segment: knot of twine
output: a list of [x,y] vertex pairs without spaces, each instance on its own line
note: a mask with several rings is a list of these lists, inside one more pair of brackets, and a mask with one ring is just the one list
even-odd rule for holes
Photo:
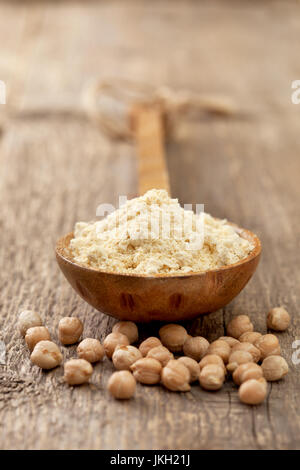
[[128,80],[115,79],[113,80],[94,80],[88,84],[84,91],[83,98],[84,107],[89,117],[100,125],[113,138],[132,139],[133,133],[130,118],[130,113],[134,105],[159,106],[163,114],[167,117],[167,121],[174,123],[179,116],[183,114],[200,112],[222,116],[231,116],[237,112],[235,105],[229,98],[222,96],[195,93],[184,90],[174,91],[166,86],[156,88],[150,85],[133,82]]

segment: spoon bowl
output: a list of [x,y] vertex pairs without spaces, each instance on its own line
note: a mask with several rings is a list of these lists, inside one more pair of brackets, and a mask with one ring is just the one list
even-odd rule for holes
[[248,256],[235,264],[203,272],[196,272],[179,275],[157,275],[153,276],[138,274],[120,274],[112,272],[100,271],[79,265],[74,262],[69,248],[70,241],[74,236],[72,232],[59,239],[56,246],[56,259],[64,275],[76,292],[87,302],[99,311],[110,315],[121,320],[130,320],[136,322],[148,322],[152,321],[175,322],[192,319],[202,314],[213,312],[223,307],[240,293],[252,276],[259,262],[261,250],[261,244],[259,238],[253,233],[248,230],[240,228],[232,224],[239,235],[252,243],[255,247]]

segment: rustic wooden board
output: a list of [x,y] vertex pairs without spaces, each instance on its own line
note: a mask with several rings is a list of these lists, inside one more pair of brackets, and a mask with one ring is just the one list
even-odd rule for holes
[[[299,50],[300,19],[298,2],[209,1],[201,2],[145,2],[117,0],[113,2],[1,2],[0,45],[0,76],[9,86],[9,103],[0,109],[1,122],[6,122],[0,148],[0,218],[1,230],[0,339],[6,343],[6,366],[0,366],[0,448],[11,449],[173,449],[292,449],[300,447],[299,377],[300,367],[292,364],[292,343],[299,335],[299,224],[300,172],[299,107],[290,104],[291,81],[300,77]],[[265,316],[270,307],[284,303],[292,315],[290,331],[279,335],[283,352],[292,371],[283,382],[273,384],[264,405],[252,408],[240,405],[235,387],[229,383],[218,393],[207,393],[195,385],[188,394],[173,394],[158,387],[138,387],[135,400],[127,403],[116,402],[107,395],[106,384],[113,367],[108,360],[96,366],[91,385],[71,389],[62,382],[62,368],[45,373],[31,365],[27,351],[14,326],[20,308],[37,308],[57,341],[57,324],[63,315],[77,315],[85,322],[85,335],[103,338],[115,321],[93,310],[73,292],[58,270],[53,251],[55,240],[73,227],[74,221],[94,219],[97,205],[102,202],[115,203],[119,194],[133,194],[136,190],[136,169],[133,149],[129,143],[112,142],[80,115],[82,86],[89,77],[117,75],[232,96],[243,112],[231,120],[215,119],[182,120],[168,146],[168,160],[172,191],[184,203],[205,203],[206,210],[220,217],[226,217],[257,232],[263,242],[263,257],[256,275],[239,297],[223,310],[202,318],[188,326],[192,332],[205,335],[211,340],[224,333],[224,326],[234,314],[248,313],[259,331],[266,331]],[[63,348],[64,358],[74,357],[75,347]],[[156,332],[157,325],[141,328],[142,335]]]

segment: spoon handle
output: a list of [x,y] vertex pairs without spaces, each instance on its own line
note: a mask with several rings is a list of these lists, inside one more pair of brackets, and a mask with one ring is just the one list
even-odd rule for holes
[[153,106],[139,106],[134,109],[133,114],[134,130],[137,153],[138,167],[138,187],[140,196],[150,189],[166,189],[170,195],[169,178],[165,156],[164,139],[165,135],[164,126],[164,117],[160,107]]

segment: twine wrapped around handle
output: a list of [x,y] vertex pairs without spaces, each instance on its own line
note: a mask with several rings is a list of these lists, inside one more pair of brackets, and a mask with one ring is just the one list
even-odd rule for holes
[[227,116],[235,113],[235,108],[230,101],[220,97],[194,94],[183,91],[179,92],[174,92],[167,87],[155,88],[149,85],[132,82],[126,80],[96,81],[88,86],[84,95],[84,102],[88,115],[94,120],[100,124],[103,129],[109,133],[112,138],[135,139],[137,151],[139,194],[143,194],[150,189],[154,188],[167,190],[170,195],[170,185],[165,155],[164,142],[167,133],[176,116],[191,111],[199,111]]

